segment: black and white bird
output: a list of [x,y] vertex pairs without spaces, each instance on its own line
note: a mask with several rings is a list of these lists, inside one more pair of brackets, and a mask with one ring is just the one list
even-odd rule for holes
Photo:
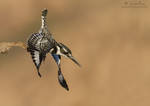
[[40,66],[42,62],[43,60],[44,62],[47,53],[54,47],[56,42],[55,41],[52,37],[52,35],[48,30],[47,23],[46,25],[46,21],[47,11],[48,13],[47,9],[45,9],[42,11],[42,15],[41,18],[42,24],[40,29],[38,33],[33,33],[29,38],[27,44],[28,44],[27,49],[28,53],[29,51],[31,55],[34,63],[37,69],[38,74],[41,78],[41,75],[39,71]]
[[61,59],[61,56],[64,56],[69,58],[79,66],[81,66],[75,59],[72,55],[72,53],[70,49],[68,47],[61,43],[57,43],[54,38],[53,38],[51,33],[49,32],[48,27],[46,22],[46,18],[48,10],[46,9],[45,8],[42,12],[42,14],[41,18],[42,24],[40,29],[38,33],[33,33],[29,38],[27,44],[27,51],[30,52],[33,61],[37,69],[38,74],[41,78],[41,75],[39,71],[40,66],[43,60],[44,61],[46,57],[47,52],[48,53],[50,53],[54,59],[57,64],[58,68],[58,78],[59,82],[63,88],[64,87],[67,90],[69,90],[67,83],[61,71],[61,67],[60,63]]

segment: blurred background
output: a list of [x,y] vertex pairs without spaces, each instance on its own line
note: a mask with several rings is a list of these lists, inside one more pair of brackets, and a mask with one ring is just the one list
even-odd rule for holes
[[[82,68],[80,68],[68,59],[64,58],[62,60],[62,70],[71,91],[68,92],[60,86],[57,80],[57,67],[52,57],[48,54],[45,62],[41,66],[40,70],[43,76],[42,78],[39,78],[36,72],[36,69],[29,54],[24,50],[20,48],[14,48],[4,55],[0,54],[0,106],[76,106],[150,106],[150,28],[150,2],[147,0],[129,0],[131,1],[123,0],[78,0],[1,0],[0,3],[0,41],[22,41],[26,43],[26,41],[30,34],[39,30],[41,23],[41,11],[44,7],[48,9],[48,23],[49,29],[56,40],[65,44],[72,50],[73,54],[82,65]],[[134,4],[130,2],[135,2]]]

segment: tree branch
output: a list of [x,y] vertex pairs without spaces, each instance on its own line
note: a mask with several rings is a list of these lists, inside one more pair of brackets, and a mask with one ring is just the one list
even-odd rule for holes
[[0,42],[0,53],[2,54],[6,53],[13,47],[19,47],[25,49],[27,48],[25,44],[24,43],[19,41],[20,42]]

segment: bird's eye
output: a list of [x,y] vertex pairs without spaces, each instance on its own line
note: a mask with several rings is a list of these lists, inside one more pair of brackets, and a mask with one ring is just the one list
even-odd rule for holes
[[64,54],[70,54],[68,52],[64,52]]
[[66,51],[66,50],[62,48],[61,51],[62,53],[66,55],[67,53],[68,55],[68,51]]

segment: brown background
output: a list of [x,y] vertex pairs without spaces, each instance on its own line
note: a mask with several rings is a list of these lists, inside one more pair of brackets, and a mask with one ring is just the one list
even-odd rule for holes
[[11,49],[9,53],[4,55],[0,54],[0,106],[150,106],[150,13],[149,2],[145,0],[144,3],[147,7],[140,7],[136,8],[132,7],[128,8],[123,8],[125,0],[46,0],[0,0],[0,41],[21,41],[26,42],[26,40],[30,34],[39,30],[41,22],[40,20],[41,10],[46,7],[49,10],[48,19],[49,28],[56,40],[62,42],[70,47],[73,53],[73,54],[82,65],[81,69],[68,59],[62,58],[62,70],[70,88],[69,92],[65,91],[59,84],[57,80],[57,67],[54,61],[50,55],[47,55],[46,61],[42,65],[40,70],[43,76],[42,78],[37,77],[36,69],[29,55],[25,50],[18,48]]

